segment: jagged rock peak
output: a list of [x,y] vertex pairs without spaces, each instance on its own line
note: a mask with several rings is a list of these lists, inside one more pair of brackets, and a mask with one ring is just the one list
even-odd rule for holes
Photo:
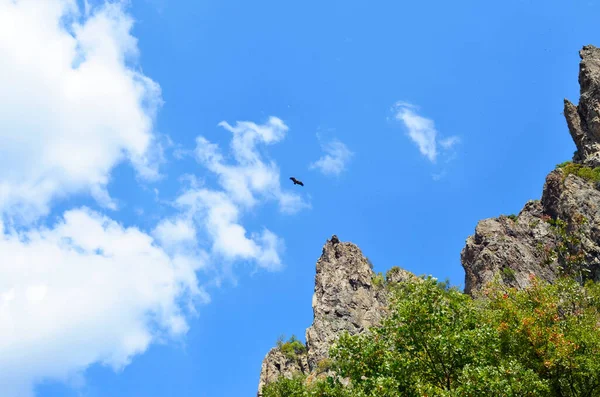
[[[313,323],[306,331],[306,351],[292,360],[288,359],[279,348],[273,348],[264,359],[260,376],[258,396],[261,396],[263,386],[274,381],[280,376],[290,377],[294,373],[300,372],[312,376],[319,376],[321,370],[318,364],[328,357],[328,350],[344,330],[353,335],[359,333],[379,324],[384,313],[387,302],[386,290],[383,284],[375,281],[375,275],[368,260],[356,245],[348,242],[342,242],[334,234],[323,246],[322,253],[316,264],[315,288],[312,300],[313,314]],[[390,282],[404,282],[417,278],[411,273],[399,268],[394,268],[390,272]]]
[[308,353],[308,363],[311,370],[315,369],[320,361],[328,356],[328,349],[342,331],[347,331],[351,334],[362,332],[380,321],[382,313],[386,300],[383,290],[372,283],[374,274],[368,261],[356,245],[348,242],[341,242],[335,234],[323,247],[322,254],[316,265],[315,286],[312,303],[314,318],[312,326],[307,329],[306,334]]
[[580,95],[579,104],[576,106],[566,99],[564,101],[564,113],[570,133],[576,145],[577,149],[573,158],[574,162],[581,163],[591,167],[600,167],[600,49],[590,44],[582,48],[579,53],[581,59],[579,67],[579,73]]

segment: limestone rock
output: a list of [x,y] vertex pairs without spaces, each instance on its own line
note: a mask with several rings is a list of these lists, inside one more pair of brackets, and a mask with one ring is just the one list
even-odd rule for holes
[[591,167],[596,167],[600,166],[600,49],[590,45],[583,47],[579,54],[581,59],[579,71],[580,97],[578,106],[574,105],[566,99],[564,101],[564,114],[572,137],[577,147],[577,150],[572,161],[584,164]]
[[[558,219],[566,222],[565,232],[570,236],[576,235],[582,241],[574,248],[569,248],[569,254],[582,254],[581,267],[586,278],[600,279],[600,186],[572,174],[567,176],[563,169],[556,169],[547,176],[541,200],[528,202],[515,220],[505,216],[481,221],[477,224],[474,235],[467,238],[466,245],[461,253],[461,262],[465,270],[465,293],[474,294],[498,274],[504,283],[521,288],[529,285],[529,275],[533,274],[549,281],[554,280],[561,271],[559,258],[555,258],[557,250],[565,240],[548,221]],[[578,107],[565,100],[564,114],[572,137],[577,147],[573,161],[589,167],[600,167],[600,49],[586,45],[580,52],[581,59],[579,77],[581,95]],[[582,218],[588,221],[583,225],[578,224]]]
[[[584,256],[584,268],[590,271],[586,278],[590,277],[597,280],[600,276],[600,191],[591,183],[574,175],[565,176],[561,169],[552,171],[547,177],[541,201],[529,201],[515,220],[505,216],[481,221],[476,226],[475,234],[469,237],[461,254],[461,261],[465,271],[465,292],[471,294],[479,290],[497,274],[505,284],[521,288],[529,286],[529,275],[533,274],[548,281],[555,280],[560,271],[558,258],[552,259],[552,253],[563,241],[548,221],[552,219],[559,219],[566,222],[566,232],[581,239],[581,246],[576,250]],[[582,216],[587,222],[583,225],[579,226],[578,221]]]
[[319,361],[327,357],[328,348],[343,331],[347,331],[351,334],[357,334],[379,323],[386,300],[383,288],[374,285],[372,281],[374,275],[367,260],[357,246],[351,243],[341,243],[335,235],[325,245],[316,266],[315,288],[312,303],[314,318],[312,326],[307,329],[306,334],[308,353],[308,362],[311,370],[315,369]]
[[306,353],[299,354],[294,358],[286,356],[279,348],[275,347],[268,352],[263,361],[259,381],[258,392],[257,396],[262,397],[262,389],[264,385],[273,382],[281,376],[291,378],[294,374],[299,373],[305,374],[309,372],[307,357]]
[[424,280],[418,277],[412,273],[408,271],[395,266],[388,270],[386,274],[386,282],[389,283],[417,282]]
[[[259,384],[259,397],[263,386],[275,380],[280,376],[291,377],[294,372],[310,374],[309,379],[319,375],[319,362],[328,357],[328,350],[343,331],[347,331],[352,335],[359,333],[379,324],[387,303],[387,298],[384,286],[373,281],[375,275],[360,249],[352,243],[342,242],[334,235],[324,246],[316,265],[315,287],[312,303],[314,317],[312,325],[306,330],[307,352],[298,363],[287,361],[278,348],[272,349],[263,361]],[[394,282],[410,280],[412,274],[396,267]]]

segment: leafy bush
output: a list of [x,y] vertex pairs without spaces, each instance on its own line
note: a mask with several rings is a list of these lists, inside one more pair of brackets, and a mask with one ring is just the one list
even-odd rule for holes
[[[421,283],[404,283],[394,287],[389,313],[380,326],[367,333],[351,336],[344,333],[330,350],[331,368],[338,374],[306,384],[299,378],[295,380],[280,380],[263,388],[266,397],[312,396],[317,397],[476,396],[483,395],[506,396],[600,396],[600,286],[590,280],[583,288],[574,279],[562,278],[551,285],[532,277],[530,288],[523,290],[508,288],[498,283],[489,284],[480,299],[476,300],[429,277]],[[346,387],[339,378],[350,380]]]
[[327,358],[324,358],[317,363],[318,372],[321,373],[326,372],[331,368],[332,364],[331,359]]
[[515,222],[518,222],[518,216],[514,214],[511,214],[506,217],[508,218]]
[[564,175],[565,179],[568,175],[573,174],[586,180],[592,182],[596,183],[600,183],[600,167],[593,168],[587,167],[581,164],[577,164],[569,161],[557,165],[557,168],[563,170]]
[[306,352],[306,346],[302,342],[297,339],[295,335],[292,335],[288,341],[284,342],[285,336],[280,336],[277,342],[277,346],[284,355],[289,359],[293,360],[297,359],[297,355]]
[[502,270],[502,273],[505,278],[510,281],[512,281],[516,279],[516,276],[514,270],[508,267],[504,267]]
[[377,287],[380,287],[384,285],[385,281],[385,279],[382,273],[380,272],[378,273],[372,277],[372,284]]
[[272,383],[263,388],[263,397],[278,397],[282,396],[291,397],[304,397],[305,387],[305,376],[299,374],[290,379],[281,376],[277,382]]
[[585,255],[582,249],[582,239],[584,232],[584,225],[588,223],[588,219],[580,214],[576,214],[570,223],[558,218],[555,219],[548,217],[544,220],[551,225],[551,229],[557,240],[555,244],[551,246],[542,246],[543,264],[549,264],[557,260],[560,269],[562,273],[575,278],[582,283],[589,271],[585,265]]

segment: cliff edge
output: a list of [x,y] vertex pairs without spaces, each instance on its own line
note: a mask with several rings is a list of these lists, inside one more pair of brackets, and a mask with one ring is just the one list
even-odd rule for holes
[[529,284],[529,274],[534,274],[548,281],[553,281],[560,273],[566,273],[582,281],[589,278],[598,280],[600,275],[600,168],[600,141],[600,49],[589,45],[581,49],[579,70],[580,100],[577,106],[564,99],[564,113],[569,131],[577,148],[572,161],[560,165],[547,176],[543,189],[541,201],[529,201],[517,216],[495,218],[482,220],[477,224],[474,235],[469,236],[461,253],[461,262],[465,271],[465,292],[474,295],[497,275],[507,284],[521,288]]

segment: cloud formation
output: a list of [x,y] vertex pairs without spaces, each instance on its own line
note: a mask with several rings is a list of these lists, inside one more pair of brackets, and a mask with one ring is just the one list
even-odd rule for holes
[[217,145],[212,143],[202,136],[198,137],[196,141],[196,159],[209,170],[218,176],[219,183],[232,201],[241,206],[248,208],[255,206],[262,199],[277,201],[282,212],[294,213],[308,206],[297,194],[284,191],[280,184],[280,172],[274,161],[266,161],[256,148],[258,144],[268,145],[276,143],[282,140],[289,128],[283,121],[276,117],[270,117],[265,124],[260,125],[247,121],[239,121],[233,126],[224,121],[218,124],[232,134],[230,149],[235,164],[228,164]]
[[86,2],[86,11],[81,11],[74,0],[0,0],[0,84],[2,91],[0,102],[0,214],[23,221],[32,221],[48,213],[52,200],[76,193],[91,194],[103,207],[115,209],[116,205],[106,190],[112,167],[123,161],[130,161],[141,178],[152,179],[157,177],[161,150],[153,131],[154,114],[161,103],[161,91],[159,86],[135,67],[138,52],[136,39],[130,33],[133,21],[123,10],[120,2],[106,4],[98,8],[90,8]]
[[[199,136],[194,154],[199,162],[217,178],[218,188],[210,188],[193,177],[180,195],[170,203],[177,209],[172,217],[159,220],[152,232],[123,226],[107,216],[87,208],[68,210],[54,225],[37,227],[33,221],[43,220],[57,200],[78,194],[89,195],[108,210],[118,207],[107,191],[112,169],[121,162],[130,162],[141,179],[152,181],[158,178],[163,148],[154,129],[155,114],[161,104],[160,87],[135,66],[138,55],[137,41],[131,34],[133,21],[123,8],[124,2],[111,2],[94,8],[86,1],[82,10],[75,0],[0,0],[0,84],[3,93],[0,97],[0,235],[0,390],[3,397],[32,397],[34,384],[46,380],[66,381],[80,376],[90,364],[99,363],[120,370],[152,343],[183,336],[189,328],[185,316],[195,313],[195,305],[210,300],[198,281],[198,272],[214,268],[217,263],[251,262],[272,271],[282,267],[283,240],[266,227],[251,232],[242,222],[244,213],[268,202],[275,202],[282,213],[293,213],[310,206],[298,195],[282,189],[277,164],[264,158],[258,148],[282,141],[289,127],[274,116],[261,125],[246,121],[219,125],[231,134],[230,159],[221,153],[220,147]],[[151,210],[136,208],[136,212],[152,217]]]
[[[203,265],[200,255],[190,256],[175,252],[169,253],[155,244],[152,237],[134,227],[126,228],[104,216],[85,208],[66,212],[62,220],[52,227],[25,231],[5,230],[0,222],[0,384],[3,396],[32,396],[32,384],[47,379],[66,381],[75,376],[91,364],[98,362],[118,370],[128,364],[134,355],[144,352],[151,343],[185,334],[188,328],[185,316],[178,303],[183,299],[191,303],[209,300],[207,294],[199,288],[195,272]],[[169,237],[170,241],[188,239],[190,234],[186,231]]]
[[264,159],[258,149],[258,145],[269,145],[280,141],[284,138],[288,128],[283,121],[275,117],[270,117],[264,125],[246,121],[239,121],[233,126],[224,121],[218,124],[232,134],[230,150],[234,163],[227,162],[218,145],[212,143],[202,136],[197,138],[196,157],[198,162],[203,165],[217,177],[221,189],[213,189],[194,183],[176,200],[176,206],[188,217],[192,218],[207,235],[211,243],[211,255],[230,261],[239,260],[251,260],[256,262],[260,267],[271,270],[279,269],[281,265],[280,255],[283,249],[283,240],[265,227],[261,232],[249,234],[241,222],[242,213],[253,208],[262,203],[276,201],[281,212],[293,213],[310,206],[299,195],[285,191],[280,185],[280,172],[275,162]]
[[350,151],[344,143],[336,139],[334,139],[321,145],[322,150],[326,153],[316,161],[310,164],[309,169],[317,169],[325,175],[332,176],[337,176],[343,172],[346,168],[354,153]]
[[86,1],[84,11],[73,0],[0,0],[0,84],[2,91],[0,98],[0,267],[0,387],[2,396],[30,396],[35,383],[45,379],[66,380],[78,375],[90,364],[98,362],[120,369],[155,341],[184,335],[187,325],[181,303],[207,302],[209,296],[199,287],[195,272],[205,265],[206,254],[189,239],[192,232],[180,224],[160,224],[155,231],[156,238],[135,228],[126,228],[98,213],[85,208],[67,211],[54,227],[31,228],[32,223],[48,213],[55,199],[81,193],[91,195],[104,207],[113,209],[117,206],[106,190],[112,168],[122,161],[130,161],[140,178],[152,181],[159,176],[158,167],[163,153],[152,128],[155,114],[161,102],[160,87],[135,67],[138,52],[136,39],[129,33],[133,22],[117,1],[93,8]]
[[410,138],[417,146],[421,154],[425,156],[430,162],[435,163],[440,153],[440,146],[443,152],[449,150],[461,141],[458,136],[451,136],[446,138],[440,139],[439,134],[435,127],[433,120],[420,116],[417,112],[418,108],[411,104],[404,102],[397,102],[394,108],[395,116],[397,120],[402,121],[407,130],[407,133]]

